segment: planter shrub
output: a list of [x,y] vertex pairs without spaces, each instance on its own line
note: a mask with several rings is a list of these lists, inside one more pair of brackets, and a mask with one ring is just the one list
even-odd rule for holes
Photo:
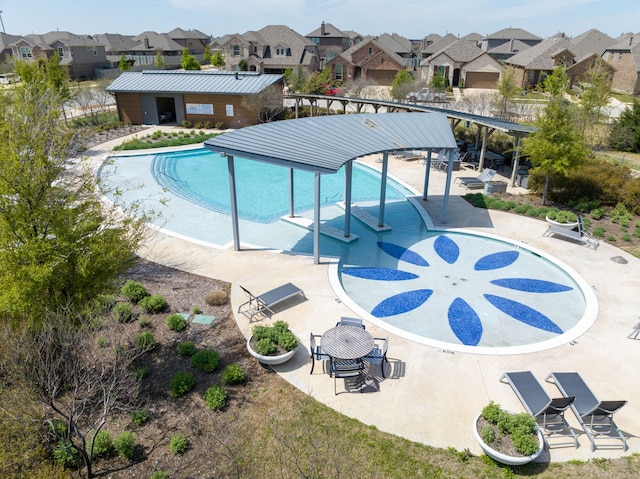
[[121,294],[132,303],[137,303],[143,298],[149,295],[149,294],[145,287],[141,283],[132,280],[128,280],[122,287],[120,291]]
[[535,453],[539,447],[535,418],[527,413],[513,414],[505,411],[497,404],[492,401],[482,409],[482,417],[488,421],[490,425],[484,427],[481,432],[481,436],[484,442],[490,446],[498,439],[504,436],[510,437],[516,450],[521,454],[525,456],[529,456]]
[[170,383],[170,396],[175,399],[184,395],[192,389],[195,385],[195,380],[193,374],[189,372],[183,371],[179,371],[171,378]]
[[185,319],[181,314],[174,313],[166,318],[166,325],[172,330],[177,331],[181,331],[185,329],[187,324]]
[[224,409],[227,403],[227,391],[220,386],[212,386],[205,391],[204,398],[205,402],[210,409],[215,411],[219,410]]
[[162,295],[152,295],[142,298],[138,303],[141,309],[146,313],[150,314],[159,313],[165,310],[167,306],[166,301]]
[[230,385],[244,384],[247,380],[247,373],[240,365],[236,364],[231,364],[226,367],[223,371],[221,375],[221,380],[223,384]]
[[207,349],[196,352],[191,358],[191,362],[192,366],[201,371],[209,373],[214,371],[218,366],[220,361],[219,354],[215,350],[211,349]]

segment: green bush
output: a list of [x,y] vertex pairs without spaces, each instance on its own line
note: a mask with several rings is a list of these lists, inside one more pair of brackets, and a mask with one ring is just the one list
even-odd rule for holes
[[195,380],[193,374],[189,372],[184,371],[180,371],[173,376],[170,381],[170,396],[174,398],[180,397],[184,395],[192,389],[195,385]]
[[140,328],[148,328],[152,327],[152,325],[148,317],[144,316],[139,318],[138,323]]
[[193,341],[186,341],[179,343],[177,347],[177,352],[182,356],[193,356],[196,352],[197,350],[195,345]]
[[115,320],[120,323],[124,323],[129,322],[133,319],[133,312],[131,304],[123,302],[119,302],[112,308],[112,315]]
[[220,361],[219,354],[215,350],[211,349],[206,349],[196,352],[191,358],[191,362],[192,366],[201,371],[210,373],[214,371],[218,366]]
[[136,347],[143,351],[149,351],[155,348],[157,343],[155,338],[152,332],[148,331],[144,331],[136,337],[135,342]]
[[113,442],[113,446],[116,452],[119,456],[123,458],[130,459],[133,457],[135,450],[135,434],[129,431],[123,431],[114,438]]
[[272,354],[277,351],[277,347],[275,343],[269,338],[262,338],[264,339],[257,340],[255,344],[255,349],[257,353],[263,356],[267,356]]
[[601,226],[599,226],[595,228],[592,233],[595,236],[600,237],[604,237],[605,233],[605,228]]
[[170,451],[175,454],[182,454],[188,449],[189,442],[185,435],[181,433],[179,433],[172,436],[170,440],[169,447]]
[[227,403],[227,393],[225,389],[220,386],[212,386],[205,391],[204,398],[205,402],[210,409],[216,411],[224,409]]
[[104,348],[108,346],[109,343],[108,342],[107,338],[104,336],[98,336],[95,341],[97,346],[100,348]]
[[192,308],[192,313],[195,314],[201,314],[202,312],[201,308],[197,306],[196,306]]
[[277,349],[277,345],[288,351],[294,350],[298,343],[297,338],[288,330],[288,323],[281,321],[277,321],[271,326],[259,325],[253,326],[252,333],[256,341],[255,350],[258,354],[265,355],[273,354]]
[[122,287],[120,291],[121,294],[132,303],[137,303],[143,298],[149,295],[145,287],[140,283],[136,281],[131,280],[127,280],[125,284]]
[[151,474],[150,479],[167,479],[168,477],[165,471],[161,470],[156,470],[158,471],[155,471]]
[[108,457],[112,455],[114,450],[111,434],[109,431],[103,429],[97,433],[94,437],[93,446],[93,457]]
[[145,379],[145,378],[149,376],[150,370],[149,366],[143,365],[134,369],[133,373],[135,377],[139,380]]
[[[516,414],[512,414],[505,411],[497,404],[492,401],[482,409],[482,415],[489,423],[496,425],[501,434],[510,436],[516,449],[522,454],[527,456],[536,452],[539,446],[537,435],[536,422],[534,417],[526,413]],[[492,436],[495,440],[495,434],[485,432],[484,427],[481,433],[483,438]],[[491,441],[484,441],[491,446]]]
[[603,218],[605,214],[605,209],[601,207],[597,208],[595,208],[588,213],[590,214],[591,218],[598,220]]
[[152,295],[142,298],[138,303],[141,309],[146,313],[150,314],[159,313],[165,310],[167,306],[167,302],[162,295]]
[[177,331],[181,331],[185,329],[187,324],[185,318],[179,314],[175,313],[170,315],[166,318],[166,325],[172,330]]
[[247,379],[247,373],[240,365],[236,364],[231,364],[226,367],[221,374],[221,380],[223,384],[230,385],[242,384],[246,383]]
[[65,468],[71,468],[75,467],[77,460],[77,454],[76,450],[71,447],[71,443],[68,441],[59,441],[55,448],[53,452],[53,457],[56,463],[60,465]]
[[97,311],[102,314],[105,314],[111,311],[111,309],[115,306],[116,302],[115,296],[106,294],[98,294],[94,299],[94,304]]
[[571,223],[577,221],[577,215],[571,211],[563,210],[550,210],[547,215],[548,218],[555,221],[559,223]]
[[144,426],[149,420],[149,415],[148,411],[144,410],[138,410],[132,412],[130,417],[133,424],[139,427]]

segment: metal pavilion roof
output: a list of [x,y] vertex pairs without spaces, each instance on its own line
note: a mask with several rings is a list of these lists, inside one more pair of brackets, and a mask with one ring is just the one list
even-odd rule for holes
[[107,91],[111,92],[134,93],[175,93],[230,94],[242,95],[259,93],[268,87],[282,80],[283,76],[278,74],[265,74],[245,72],[183,71],[169,71],[155,70],[153,71],[131,72],[124,72],[108,86]]
[[334,173],[347,161],[366,155],[397,150],[425,150],[456,149],[456,143],[446,116],[440,113],[379,113],[373,114],[335,115],[290,120],[261,124],[222,134],[205,141],[204,146],[213,151],[243,158],[267,162],[297,169]]

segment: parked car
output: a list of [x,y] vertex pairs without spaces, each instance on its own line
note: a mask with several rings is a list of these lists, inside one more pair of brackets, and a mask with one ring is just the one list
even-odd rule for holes
[[428,87],[425,87],[416,92],[411,92],[407,94],[406,99],[412,102],[446,102],[446,94],[443,92],[431,92]]
[[19,82],[21,80],[20,76],[14,73],[9,73],[5,74],[0,74],[0,84],[10,84]]
[[325,95],[332,96],[342,96],[343,92],[341,88],[328,85],[326,85],[326,90]]

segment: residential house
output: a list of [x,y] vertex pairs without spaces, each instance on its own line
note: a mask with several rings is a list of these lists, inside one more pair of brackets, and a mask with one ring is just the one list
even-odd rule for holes
[[285,25],[269,25],[257,31],[250,31],[243,34],[228,35],[218,41],[223,49],[226,65],[226,70],[235,71],[245,70],[274,74],[282,74],[288,69],[293,69],[300,66],[310,74],[319,70],[321,62],[317,45]]
[[195,123],[221,123],[228,128],[240,128],[257,123],[256,113],[245,106],[244,98],[259,94],[271,87],[276,86],[275,91],[282,93],[284,86],[283,75],[264,74],[244,72],[190,71],[179,71],[154,70],[139,72],[124,72],[108,86],[107,91],[115,95],[119,120],[132,124],[156,124],[168,122],[180,124],[185,120]]
[[491,53],[491,51],[506,44],[515,43],[517,42],[520,45],[532,46],[536,45],[542,41],[543,39],[525,30],[518,28],[505,28],[484,37],[481,41],[480,46],[482,50]]
[[318,52],[323,63],[338,55],[349,48],[351,39],[348,34],[341,31],[329,23],[322,22],[319,28],[309,33],[305,36],[308,40],[318,46]]
[[615,69],[612,80],[612,89],[617,92],[633,95],[640,95],[640,33],[636,34],[626,34],[621,37],[618,42],[607,48],[602,56],[605,61]]
[[404,59],[405,68],[412,69],[419,67],[420,58],[414,51],[411,40],[395,33],[389,34],[385,33],[376,37],[376,41],[383,46],[386,51],[392,52]]
[[122,54],[128,59],[130,59],[130,64],[135,64],[135,61],[132,59],[133,55],[133,51],[139,42],[135,41],[133,35],[128,35],[104,33],[105,34],[100,34],[92,35],[95,42],[104,46],[107,60],[111,65],[113,70],[118,67]]
[[48,60],[56,51],[60,58],[60,65],[67,68],[70,78],[74,80],[91,79],[96,77],[96,71],[108,66],[104,45],[99,44],[94,41],[93,37],[76,35],[65,31],[55,31],[40,35],[28,35],[21,37],[11,45],[14,57],[20,60],[27,61]]
[[211,40],[210,36],[198,30],[184,30],[180,28],[176,28],[167,33],[168,37],[177,43],[182,46],[183,50],[185,47],[191,55],[198,56],[204,54],[205,49],[207,44],[209,44]]
[[577,56],[574,64],[567,68],[567,72],[571,86],[582,81],[590,69],[597,63],[604,73],[608,75],[611,80],[614,76],[615,68],[601,59],[607,48],[617,43],[616,40],[601,32],[596,29],[591,29],[578,36],[572,38],[571,41],[576,47]]
[[360,79],[366,79],[381,85],[390,85],[398,72],[405,68],[406,63],[404,59],[373,37],[366,37],[364,40],[327,62],[326,66],[331,70],[331,80],[340,82],[354,81]]
[[[140,66],[153,65],[156,57],[159,52],[162,57],[165,65],[181,65],[181,60],[182,52],[185,47],[165,33],[157,33],[153,31],[146,31],[133,37],[132,40],[136,42],[131,51],[131,55],[127,55],[127,58],[133,61],[135,66]],[[202,55],[196,57],[200,62],[202,59]]]
[[[442,49],[458,40],[456,36],[450,33],[449,33],[442,37],[438,38],[425,46],[421,52],[421,57],[424,59],[429,57],[435,53],[442,50]],[[434,38],[433,35],[429,37]]]
[[349,38],[349,48],[354,46],[361,42],[363,40],[364,40],[365,36],[360,34],[357,32],[349,30],[345,30],[344,32]]
[[462,74],[463,67],[487,52],[481,50],[473,40],[459,39],[441,49],[422,61],[421,66],[421,79],[429,83],[437,71],[444,77],[446,85],[457,86],[461,85],[460,79],[464,80],[464,86],[470,88],[476,87],[489,88],[494,87],[500,75],[501,69],[499,63],[488,58],[483,61],[477,61],[474,66],[479,70],[471,70],[475,67],[465,69],[466,79]]
[[0,32],[0,69],[4,73],[8,72],[12,69],[12,65],[10,65],[13,59],[14,53],[11,46],[13,44],[19,40],[21,36],[7,34],[3,32]]

